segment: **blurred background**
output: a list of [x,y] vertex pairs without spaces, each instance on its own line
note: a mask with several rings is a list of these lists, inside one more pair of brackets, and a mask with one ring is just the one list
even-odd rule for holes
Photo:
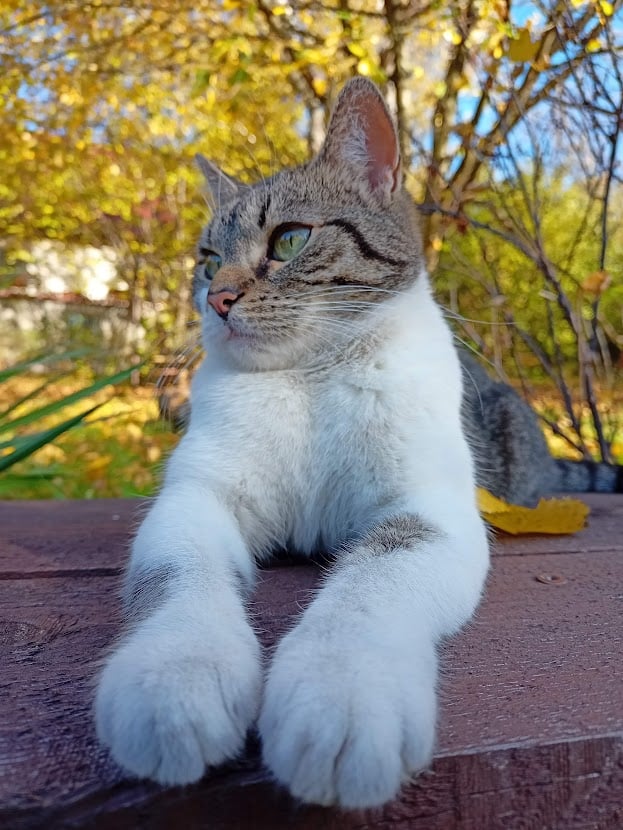
[[620,2],[568,0],[547,3],[494,0],[300,0],[296,2],[217,0],[94,0],[87,2],[3,0],[0,17],[0,498],[85,498],[153,493],[161,464],[178,437],[172,424],[200,355],[189,292],[195,239],[209,217],[193,155],[199,151],[247,182],[308,159],[321,145],[332,101],[346,79],[360,73],[379,83],[396,116],[408,187],[419,205],[432,281],[459,340],[482,354],[491,371],[517,387],[539,411],[555,453],[623,461],[623,166],[623,13]]

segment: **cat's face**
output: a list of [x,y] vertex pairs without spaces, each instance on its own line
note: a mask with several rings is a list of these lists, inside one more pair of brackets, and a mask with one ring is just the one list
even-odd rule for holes
[[200,238],[193,290],[195,303],[202,315],[204,341],[207,349],[216,348],[238,366],[249,370],[287,368],[315,361],[320,354],[332,351],[357,335],[375,308],[411,284],[421,269],[420,248],[409,199],[400,191],[398,151],[394,128],[375,86],[360,78],[346,86],[336,106],[323,150],[309,165],[285,171],[250,188],[233,182],[208,163],[201,161],[216,204],[213,219]]

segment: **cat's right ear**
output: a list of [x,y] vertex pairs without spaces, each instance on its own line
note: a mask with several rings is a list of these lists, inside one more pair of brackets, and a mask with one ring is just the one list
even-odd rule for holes
[[379,90],[372,82],[362,76],[348,82],[341,91],[332,114],[324,144],[319,153],[318,162],[326,161],[333,165],[347,167],[352,175],[362,179],[375,196],[385,204],[390,203],[393,193],[401,188],[401,163],[398,137],[396,128]]
[[195,154],[195,160],[206,181],[208,189],[208,195],[215,206],[231,201],[236,198],[242,185],[232,178],[223,173],[216,165],[200,154]]

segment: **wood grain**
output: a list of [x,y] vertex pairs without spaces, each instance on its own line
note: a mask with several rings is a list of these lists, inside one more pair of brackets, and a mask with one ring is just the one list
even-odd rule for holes
[[[591,525],[576,537],[498,539],[486,598],[474,622],[443,649],[438,750],[431,770],[405,789],[400,799],[380,811],[345,815],[333,810],[300,807],[277,788],[260,766],[258,742],[251,735],[244,759],[214,771],[196,786],[168,789],[127,779],[96,743],[91,716],[94,677],[119,628],[118,588],[132,530],[142,507],[138,501],[0,503],[0,828],[215,828],[299,828],[303,830],[382,827],[436,830],[506,828],[564,829],[623,828],[623,497],[591,495]],[[263,570],[251,612],[263,642],[269,649],[308,603],[318,583],[318,569],[307,564],[285,564]]]

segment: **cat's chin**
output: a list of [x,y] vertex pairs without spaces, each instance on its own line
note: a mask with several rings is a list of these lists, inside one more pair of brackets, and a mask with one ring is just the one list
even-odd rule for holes
[[301,356],[301,344],[289,339],[277,339],[257,333],[244,333],[229,327],[224,327],[218,331],[212,330],[204,331],[204,344],[208,353],[218,353],[221,359],[235,369],[245,371],[270,371],[291,369],[299,364]]

